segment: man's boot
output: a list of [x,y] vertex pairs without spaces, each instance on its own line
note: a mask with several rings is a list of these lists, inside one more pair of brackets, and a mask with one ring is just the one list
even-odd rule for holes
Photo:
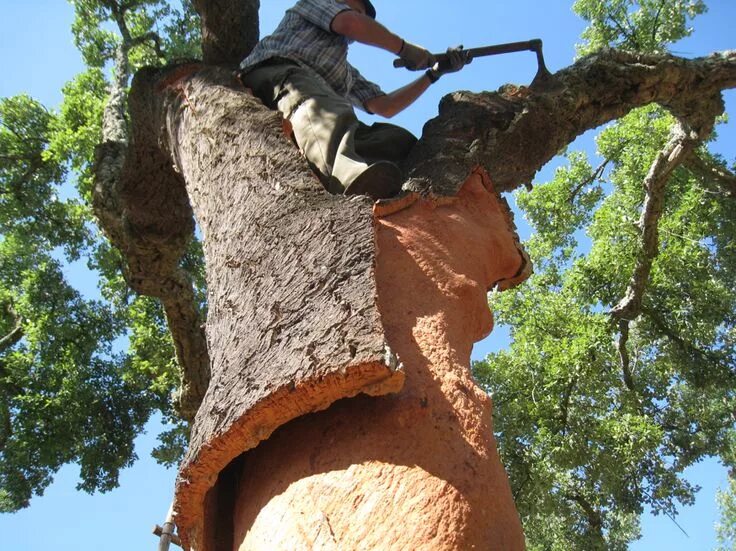
[[370,165],[361,173],[345,186],[345,195],[367,195],[371,197],[375,200],[391,198],[398,194],[401,190],[404,180],[402,172],[396,164],[388,161],[379,161]]

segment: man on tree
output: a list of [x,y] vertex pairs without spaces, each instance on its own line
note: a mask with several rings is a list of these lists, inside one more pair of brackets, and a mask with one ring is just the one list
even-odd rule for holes
[[[299,0],[286,14],[275,32],[262,40],[241,64],[242,82],[270,107],[279,110],[291,123],[297,144],[328,191],[352,195],[367,194],[376,199],[387,198],[399,193],[404,179],[400,166],[417,140],[405,129],[387,123],[364,124],[357,119],[353,107],[357,106],[369,113],[391,118],[410,105],[444,74],[460,70],[468,61],[459,49],[448,50],[449,61],[440,66],[428,50],[404,40],[376,21],[376,11],[370,0]],[[353,40],[397,54],[411,70],[427,70],[422,76],[405,86],[387,94],[377,85],[367,80],[347,61],[348,46]]]

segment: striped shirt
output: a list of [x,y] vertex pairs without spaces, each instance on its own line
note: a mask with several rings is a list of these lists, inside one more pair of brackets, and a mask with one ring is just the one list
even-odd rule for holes
[[299,0],[294,7],[288,10],[274,33],[262,39],[240,65],[241,69],[245,71],[264,61],[274,57],[288,58],[301,66],[313,71],[320,77],[337,93],[346,98],[354,105],[365,110],[365,102],[384,93],[379,86],[367,80],[347,61],[349,39],[331,31],[331,23],[338,14],[351,8],[341,0]]

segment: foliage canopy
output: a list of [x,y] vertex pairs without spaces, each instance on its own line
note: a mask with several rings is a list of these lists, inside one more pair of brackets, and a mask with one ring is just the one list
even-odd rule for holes
[[[516,195],[518,206],[536,231],[527,244],[537,273],[522,288],[491,298],[498,322],[511,327],[512,346],[473,365],[477,380],[495,396],[495,429],[532,550],[621,549],[638,536],[638,519],[645,506],[672,517],[697,491],[683,476],[683,470],[711,455],[734,468],[736,260],[736,203],[704,167],[730,168],[704,146],[698,150],[699,164],[682,166],[671,176],[659,229],[660,241],[639,312],[624,328],[610,313],[625,294],[641,250],[639,221],[645,196],[642,180],[666,142],[674,119],[658,106],[636,111],[600,132],[596,142],[600,162],[593,163],[586,153],[571,150],[551,181]],[[130,293],[122,276],[120,255],[101,238],[90,209],[94,151],[101,138],[103,110],[116,76],[126,81],[137,68],[199,56],[197,19],[189,0],[177,6],[164,0],[71,0],[77,14],[72,30],[88,69],[65,86],[63,104],[53,112],[25,95],[0,100],[0,511],[18,510],[43,491],[63,463],[79,462],[84,491],[108,490],[116,486],[119,470],[135,461],[132,441],[155,411],[174,424],[154,454],[163,463],[176,464],[187,437],[186,425],[178,421],[171,399],[179,378],[172,344],[159,303]],[[577,0],[572,8],[589,23],[578,51],[583,55],[608,46],[644,52],[661,52],[692,32],[690,22],[707,8],[702,0]],[[69,284],[65,271],[68,264],[85,263],[100,275],[100,296],[84,296]],[[195,281],[200,305],[204,307],[201,249],[195,240],[183,263]],[[729,495],[723,497],[725,511],[733,509]]]
[[[77,462],[81,468],[79,489],[105,491],[117,487],[119,471],[136,460],[132,442],[154,411],[174,423],[172,430],[162,435],[162,445],[154,452],[163,463],[177,462],[187,432],[172,410],[171,395],[179,380],[172,344],[160,306],[152,299],[132,295],[121,275],[122,260],[100,235],[91,212],[92,164],[96,144],[100,143],[102,115],[110,84],[107,74],[120,68],[111,64],[122,36],[130,37],[129,63],[131,69],[197,53],[198,32],[190,4],[177,11],[161,0],[127,2],[124,10],[118,2],[82,0],[73,2],[76,14],[72,32],[89,68],[63,87],[63,104],[53,113],[31,98],[23,95],[0,100],[0,511],[12,511],[27,506],[32,495],[42,493],[62,464]],[[66,275],[68,265],[85,264],[100,275],[100,296],[87,296],[74,289]],[[195,242],[187,262],[201,281],[201,252]],[[165,31],[154,39],[153,30],[161,26]],[[116,352],[127,343],[128,352]],[[124,26],[111,30],[121,19]]]
[[[638,520],[646,504],[656,514],[676,515],[678,506],[692,503],[697,490],[683,476],[684,469],[706,457],[716,457],[733,467],[736,358],[735,345],[736,279],[736,249],[730,236],[736,228],[736,204],[716,183],[688,165],[678,168],[669,180],[659,229],[660,241],[638,315],[625,326],[626,335],[612,312],[625,294],[641,251],[641,213],[646,191],[642,185],[655,158],[666,144],[675,119],[660,107],[650,106],[635,111],[601,131],[595,140],[600,164],[595,168],[585,151],[568,151],[566,164],[556,171],[553,180],[516,195],[517,204],[535,231],[527,244],[536,272],[523,287],[491,298],[498,322],[510,326],[512,346],[474,365],[475,376],[493,394],[500,451],[510,476],[531,549],[624,549],[639,533]],[[589,22],[580,51],[586,53],[608,45],[656,53],[691,32],[685,22],[705,9],[703,2],[649,2],[578,0],[573,9]],[[709,164],[725,166],[703,146],[696,154]]]

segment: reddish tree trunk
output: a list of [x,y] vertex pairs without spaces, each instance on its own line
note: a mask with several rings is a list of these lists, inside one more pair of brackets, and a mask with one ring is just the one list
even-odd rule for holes
[[377,398],[361,397],[342,401],[324,412],[295,420],[244,457],[235,507],[233,550],[345,549],[424,549],[438,550],[493,549],[508,551],[524,549],[523,535],[506,476],[498,456],[492,431],[490,398],[472,380],[468,364],[473,343],[489,333],[493,322],[486,301],[487,289],[496,284],[507,285],[519,278],[525,262],[512,233],[508,215],[482,173],[475,173],[454,200],[420,200],[401,211],[377,220],[379,308],[390,344],[403,360],[407,380],[400,394]]

